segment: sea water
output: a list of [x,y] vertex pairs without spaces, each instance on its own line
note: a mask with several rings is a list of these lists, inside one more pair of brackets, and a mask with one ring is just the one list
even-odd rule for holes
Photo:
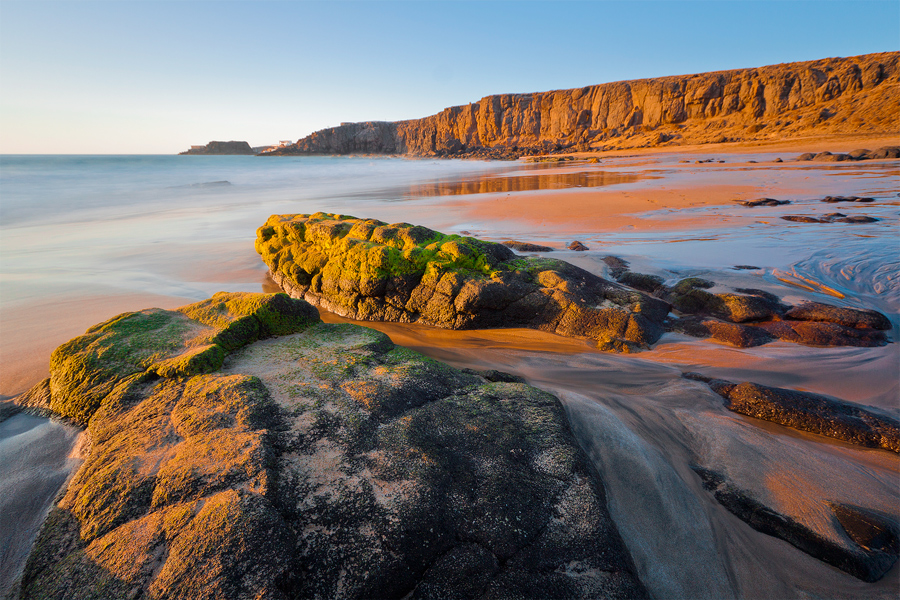
[[[720,170],[717,177],[755,177],[762,196],[770,183],[792,189],[792,206],[750,209],[735,205],[653,213],[655,219],[692,215],[691,229],[588,231],[575,222],[555,231],[516,219],[516,214],[501,222],[476,222],[444,200],[448,195],[467,194],[476,199],[499,193],[532,193],[595,185],[635,188],[649,175],[667,181],[680,177],[673,158],[647,160],[643,166],[604,160],[607,175],[596,176],[597,166],[574,166],[575,177],[560,177],[539,164],[331,157],[308,158],[124,156],[0,157],[0,321],[4,338],[26,329],[51,335],[55,324],[30,315],[22,307],[63,305],[73,298],[126,294],[170,298],[170,306],[204,298],[217,291],[259,291],[272,285],[253,247],[255,231],[271,214],[325,211],[421,224],[452,233],[467,231],[491,241],[514,238],[563,246],[574,236],[588,243],[590,253],[560,252],[556,255],[605,277],[604,255],[614,254],[630,261],[634,270],[659,275],[671,283],[685,276],[705,276],[725,286],[767,289],[793,304],[807,299],[883,311],[895,325],[889,335],[897,341],[900,301],[900,232],[896,194],[900,181],[896,163],[784,167],[779,172]],[[657,598],[894,598],[900,580],[897,566],[878,584],[865,584],[773,538],[756,532],[722,508],[702,486],[689,464],[699,463],[724,473],[780,510],[804,516],[825,535],[839,535],[822,508],[827,501],[859,503],[898,521],[900,495],[896,456],[886,452],[861,450],[728,413],[710,390],[680,377],[682,370],[699,370],[710,376],[816,391],[899,415],[900,376],[897,343],[880,348],[810,348],[780,342],[745,350],[668,333],[653,350],[633,357],[574,350],[550,352],[491,341],[440,335],[427,329],[405,326],[403,342],[453,365],[496,368],[522,375],[531,383],[557,394],[565,405],[575,433],[606,485],[609,506],[646,585]],[[780,216],[838,211],[880,218],[867,225],[787,223]],[[817,199],[826,193],[877,196],[874,205],[822,205]],[[34,427],[27,432],[29,445],[37,434],[72,440],[71,433]],[[5,436],[9,448],[25,447],[13,427]],[[26,549],[35,530],[15,536]],[[34,474],[21,490],[44,483]]]

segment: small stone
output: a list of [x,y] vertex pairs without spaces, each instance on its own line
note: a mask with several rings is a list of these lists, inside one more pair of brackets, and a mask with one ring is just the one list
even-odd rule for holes
[[586,251],[590,249],[581,242],[576,240],[572,242],[568,245],[568,250],[579,251]]

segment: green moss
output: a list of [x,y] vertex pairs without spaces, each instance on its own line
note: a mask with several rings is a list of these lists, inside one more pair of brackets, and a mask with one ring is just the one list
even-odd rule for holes
[[684,294],[696,289],[708,289],[714,287],[715,283],[708,280],[696,277],[690,277],[682,280],[675,284],[672,289],[674,293]]
[[225,350],[216,343],[193,348],[182,354],[159,362],[151,366],[150,370],[163,377],[175,377],[209,373],[219,370],[224,362]]
[[220,330],[209,341],[220,345],[225,349],[230,351],[253,342],[260,337],[285,335],[301,331],[311,324],[319,320],[316,311],[304,302],[292,299],[283,293],[269,294],[234,293],[219,292],[209,299],[179,308],[180,312],[195,320]]
[[324,269],[323,259],[338,265],[339,272],[351,278],[369,278],[380,279],[415,274],[454,272],[462,272],[474,276],[489,276],[497,269],[496,261],[482,249],[485,243],[472,238],[443,234],[424,227],[403,223],[388,225],[381,222],[325,213],[317,213],[310,215],[288,215],[271,217],[264,226],[258,229],[256,247],[266,264],[305,285],[307,279]]

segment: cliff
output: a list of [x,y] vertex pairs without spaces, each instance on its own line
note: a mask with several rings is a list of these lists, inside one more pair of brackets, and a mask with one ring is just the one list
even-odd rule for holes
[[203,147],[194,147],[184,152],[178,153],[181,155],[252,155],[257,153],[249,145],[247,141],[229,141],[225,142],[219,141],[212,141]]
[[845,58],[833,58],[736,70],[608,83],[581,88],[534,93],[492,95],[472,104],[447,108],[436,115],[405,121],[352,123],[319,131],[271,154],[328,154],[371,153],[462,156],[477,155],[503,157],[559,151],[578,151],[816,136],[849,133],[897,133],[900,110],[900,52],[888,52]]

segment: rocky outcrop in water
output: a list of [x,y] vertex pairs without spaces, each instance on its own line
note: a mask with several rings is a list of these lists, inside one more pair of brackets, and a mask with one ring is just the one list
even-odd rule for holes
[[607,510],[601,483],[572,436],[557,399],[497,372],[464,373],[392,344],[384,334],[358,326],[321,324],[311,305],[282,295],[221,294],[175,311],[153,309],[119,315],[55,350],[49,379],[29,398],[88,426],[90,453],[42,529],[22,577],[22,598],[184,599],[241,598],[647,598]]
[[[884,331],[892,329],[886,316],[876,311],[843,308],[816,302],[807,302],[793,307],[785,304],[771,293],[756,289],[739,288],[736,293],[707,291],[717,286],[714,282],[691,276],[668,287],[660,276],[631,272],[627,262],[615,256],[608,256],[603,259],[609,268],[610,275],[621,283],[666,301],[679,316],[666,322],[666,327],[670,330],[700,338],[711,338],[739,347],[750,347],[764,344],[776,339],[813,346],[841,346],[874,347],[890,343]],[[756,268],[741,264],[740,268]]]
[[436,115],[407,121],[350,123],[317,132],[271,154],[326,154],[375,153],[506,158],[552,152],[798,137],[843,133],[896,133],[897,95],[900,53],[890,52],[843,58],[834,58],[745,69],[601,84],[582,88],[526,94],[505,94],[485,97],[476,103],[448,108]]
[[629,351],[650,347],[663,333],[662,324],[670,308],[667,303],[609,281],[558,259],[519,257],[503,245],[455,235],[445,235],[427,228],[403,223],[391,225],[375,220],[323,213],[308,215],[274,215],[259,229],[255,247],[270,270],[272,278],[287,293],[347,318],[420,323],[451,329],[526,327],[594,340],[601,349]]
[[727,381],[705,377],[696,373],[685,373],[686,378],[705,382],[725,400],[725,407],[734,412],[866,447],[885,449],[900,453],[900,422],[893,418],[870,410],[859,405],[806,392],[765,386],[750,382],[736,384]]
[[178,154],[182,155],[253,155],[257,152],[245,141],[212,141],[203,147],[194,147]]
[[862,149],[854,150],[848,153],[834,153],[826,151],[815,153],[804,153],[797,157],[797,161],[835,162],[900,158],[900,147],[894,146],[886,146],[873,151],[866,149]]

